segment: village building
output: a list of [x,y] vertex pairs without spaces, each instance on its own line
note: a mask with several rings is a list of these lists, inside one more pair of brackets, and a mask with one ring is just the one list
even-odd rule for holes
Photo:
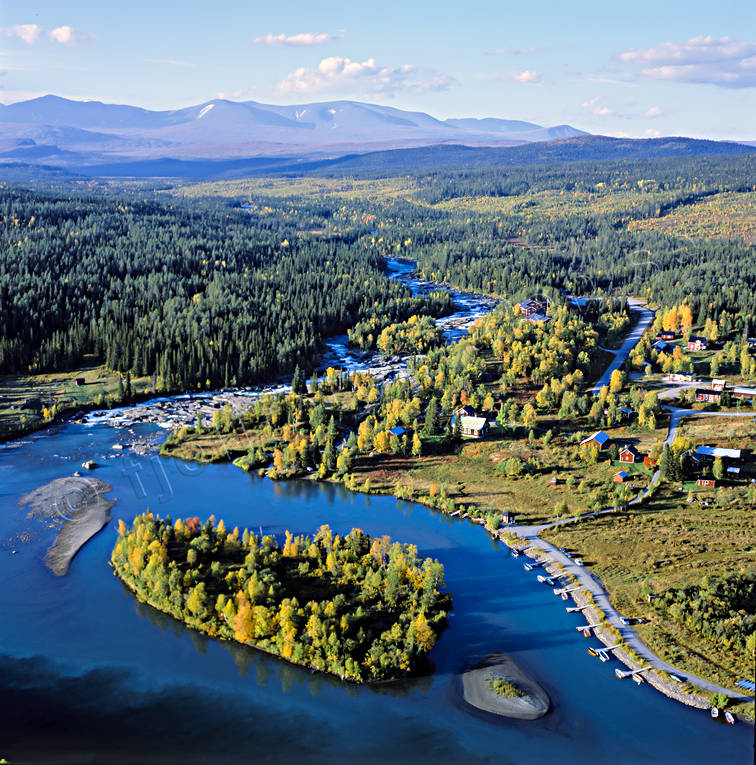
[[707,446],[705,445],[700,445],[696,447],[693,455],[696,460],[703,462],[712,462],[718,458],[731,463],[738,463],[742,461],[743,455],[743,450],[737,449]]
[[734,399],[741,400],[753,400],[756,396],[756,388],[738,386],[732,389],[731,394]]
[[694,375],[691,373],[678,372],[668,375],[668,381],[673,382],[692,382],[694,379]]
[[622,470],[613,476],[612,480],[616,483],[624,483],[630,476],[626,471]]
[[634,463],[640,459],[640,454],[637,450],[633,445],[628,444],[620,451],[619,456],[619,461],[627,463]]
[[489,424],[486,418],[473,416],[454,415],[451,421],[454,426],[457,416],[460,416],[460,429],[463,436],[474,438],[483,438],[487,433],[489,428]]
[[699,478],[697,482],[697,486],[704,488],[713,488],[717,485],[715,479],[711,478]]
[[653,344],[651,348],[659,352],[663,352],[670,351],[674,349],[674,345],[670,343],[663,340],[659,340]]
[[515,516],[512,512],[503,511],[502,514],[502,522],[507,525],[515,523]]
[[669,330],[663,330],[658,334],[657,339],[667,341],[673,341],[676,337],[676,332]]
[[722,391],[718,391],[709,389],[696,389],[695,396],[696,402],[714,403],[719,404],[721,400]]
[[611,439],[604,431],[598,431],[580,442],[580,446],[593,445],[597,446],[599,450],[603,449]]
[[726,379],[716,378],[711,380],[710,386],[712,390],[719,391],[723,391],[726,386]]
[[705,337],[692,335],[688,338],[687,349],[690,351],[703,351],[708,349],[708,345],[709,341]]
[[390,435],[397,437],[397,438],[405,435],[406,431],[405,427],[400,426],[396,426],[388,431]]
[[465,405],[458,408],[454,413],[455,415],[462,416],[475,416],[475,411],[472,406]]
[[540,314],[545,315],[547,307],[546,301],[545,301],[530,298],[523,301],[519,304],[519,310],[521,315],[527,318]]

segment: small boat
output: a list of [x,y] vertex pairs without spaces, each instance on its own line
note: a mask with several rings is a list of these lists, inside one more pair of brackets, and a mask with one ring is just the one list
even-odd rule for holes
[[532,571],[533,569],[533,565],[529,563],[525,563],[527,564],[523,564],[523,566],[524,570],[528,571]]
[[680,683],[684,682],[683,679],[676,675],[670,673],[669,676],[672,680],[678,683]]
[[716,706],[712,706],[710,710],[710,714],[712,719],[717,719],[719,716],[719,710]]
[[511,553],[512,557],[517,558],[519,557],[520,553],[516,549],[512,548],[511,551]]
[[636,684],[641,685],[644,681],[641,675],[637,674],[633,674],[632,677],[633,680]]
[[588,654],[594,657],[598,657],[599,655],[599,651],[592,647],[588,647]]
[[610,658],[607,652],[603,650],[599,650],[597,653],[598,657],[600,658],[601,662],[605,663],[609,661],[611,659]]
[[589,638],[592,636],[591,629],[589,628],[587,628],[583,630],[583,635],[585,638]]
[[538,575],[537,580],[541,583],[543,583],[553,587],[554,585],[554,581],[550,577],[542,575]]
[[731,725],[735,725],[736,719],[734,715],[728,711],[725,711],[724,716],[727,723]]
[[562,592],[561,597],[564,601],[568,600],[569,597],[567,593],[563,593]]

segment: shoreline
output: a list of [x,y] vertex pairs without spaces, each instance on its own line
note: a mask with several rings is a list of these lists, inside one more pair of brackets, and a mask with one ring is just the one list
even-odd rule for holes
[[[644,665],[633,656],[635,652],[626,642],[624,637],[608,633],[607,627],[617,630],[610,623],[607,615],[601,607],[597,605],[592,593],[588,592],[572,574],[564,572],[563,565],[552,556],[547,550],[532,544],[532,540],[518,536],[514,531],[507,532],[518,538],[526,547],[518,551],[532,560],[540,562],[544,570],[553,578],[565,582],[554,589],[574,587],[580,588],[567,593],[575,605],[587,619],[586,626],[596,624],[591,630],[594,636],[607,648],[613,647],[611,655],[631,671],[640,670]],[[681,685],[664,676],[666,670],[653,667],[643,674],[643,678],[656,690],[671,699],[690,707],[706,710],[711,707],[710,701],[701,694],[701,690],[690,678],[685,681],[695,689],[686,694]],[[733,691],[723,688],[729,698],[741,702],[746,702],[747,697],[736,695]],[[754,725],[754,719],[740,714],[739,720]],[[586,575],[598,579],[589,568],[584,568]],[[611,598],[608,592],[601,583],[601,589],[606,597]],[[504,538],[499,538],[511,549],[515,549]],[[648,652],[661,661],[651,649],[646,646]],[[691,675],[685,670],[678,670],[682,675]],[[623,645],[613,649],[619,639]],[[637,634],[633,631],[640,643],[645,645]]]

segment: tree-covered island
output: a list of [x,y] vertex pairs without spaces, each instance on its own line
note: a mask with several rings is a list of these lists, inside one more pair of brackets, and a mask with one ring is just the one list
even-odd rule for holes
[[144,602],[209,635],[244,643],[296,663],[357,683],[391,680],[422,672],[430,665],[427,655],[445,627],[452,596],[440,590],[444,583],[444,566],[431,558],[419,559],[416,546],[394,542],[387,536],[372,538],[356,528],[343,537],[322,525],[313,536],[294,536],[287,530],[283,546],[271,534],[260,537],[246,530],[227,530],[223,521],[215,522],[212,516],[204,525],[196,518],[174,521],[147,513],[136,517],[130,529],[120,520],[118,539],[110,560],[116,575]]

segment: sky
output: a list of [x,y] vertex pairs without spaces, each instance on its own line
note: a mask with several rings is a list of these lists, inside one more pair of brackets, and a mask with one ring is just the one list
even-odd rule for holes
[[282,104],[349,99],[426,112],[436,117],[495,117],[526,120],[543,125],[569,124],[593,133],[638,137],[673,135],[756,141],[756,3],[751,0],[637,0],[633,3],[512,0],[337,2],[329,0],[183,0],[133,0],[120,4],[96,0],[15,2],[0,0],[0,103],[10,103],[50,93],[69,98],[125,103],[153,109],[173,109],[220,98]]

